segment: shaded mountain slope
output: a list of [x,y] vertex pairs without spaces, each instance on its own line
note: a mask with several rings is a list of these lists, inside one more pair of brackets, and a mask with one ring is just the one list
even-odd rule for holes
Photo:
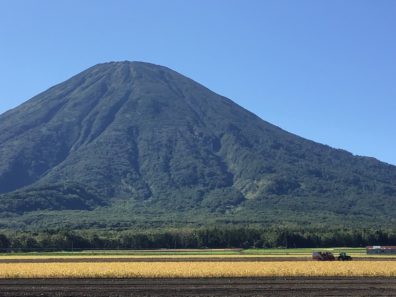
[[39,211],[107,209],[109,216],[117,216],[114,210],[121,203],[129,203],[127,213],[132,217],[144,210],[161,217],[176,214],[195,213],[198,219],[209,215],[233,217],[242,216],[270,222],[272,216],[290,218],[290,210],[299,221],[299,215],[316,217],[319,223],[322,214],[340,220],[345,218],[391,220],[396,212],[396,167],[371,158],[354,156],[346,151],[338,150],[298,137],[264,121],[227,99],[214,93],[195,82],[165,67],[139,62],[114,62],[97,65],[42,93],[16,108],[0,115],[0,200],[3,206],[0,210],[11,215]]

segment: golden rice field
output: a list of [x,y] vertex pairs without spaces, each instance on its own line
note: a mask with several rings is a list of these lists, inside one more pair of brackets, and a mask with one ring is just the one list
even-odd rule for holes
[[316,262],[312,261],[302,262],[285,261],[281,262],[169,262],[118,262],[102,263],[98,262],[92,263],[88,262],[76,263],[0,263],[0,278],[4,279],[15,278],[197,278],[220,277],[256,277],[299,276],[335,276],[396,277],[396,261],[370,261],[348,262]]

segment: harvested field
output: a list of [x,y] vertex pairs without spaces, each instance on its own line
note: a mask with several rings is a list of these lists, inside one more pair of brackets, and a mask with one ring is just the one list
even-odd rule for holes
[[272,296],[276,297],[309,296],[396,296],[396,282],[394,278],[312,278],[296,277],[298,278],[241,278],[183,279],[56,279],[36,279],[0,280],[0,297],[30,297],[35,296],[50,297],[84,297],[88,296],[103,297],[150,296],[229,296],[233,297],[240,296]]
[[0,278],[10,279],[15,278],[194,278],[239,277],[261,277],[318,276],[343,276],[396,277],[396,261],[359,261],[345,262],[293,261],[271,262],[213,262],[91,262],[69,263],[0,263]]

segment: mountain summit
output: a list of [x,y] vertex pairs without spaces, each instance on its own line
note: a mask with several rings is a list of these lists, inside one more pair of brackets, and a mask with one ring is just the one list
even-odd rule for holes
[[3,227],[28,225],[69,224],[76,226],[134,225],[137,221],[149,224],[173,225],[186,222],[202,224],[215,220],[263,224],[320,224],[328,222],[343,224],[362,224],[368,226],[380,223],[394,224],[396,209],[396,167],[371,158],[361,157],[298,137],[264,121],[228,99],[218,95],[190,79],[166,67],[140,62],[111,62],[94,66],[34,97],[18,107],[0,115],[0,211],[3,215],[0,223]]

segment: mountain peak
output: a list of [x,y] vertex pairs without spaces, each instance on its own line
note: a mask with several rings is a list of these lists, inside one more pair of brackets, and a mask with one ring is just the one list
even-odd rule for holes
[[87,69],[86,71],[102,71],[111,70],[115,71],[121,69],[130,69],[136,71],[167,71],[171,72],[176,73],[175,71],[167,67],[160,65],[147,62],[139,61],[130,61],[124,60],[126,61],[114,61],[102,63],[97,64]]

